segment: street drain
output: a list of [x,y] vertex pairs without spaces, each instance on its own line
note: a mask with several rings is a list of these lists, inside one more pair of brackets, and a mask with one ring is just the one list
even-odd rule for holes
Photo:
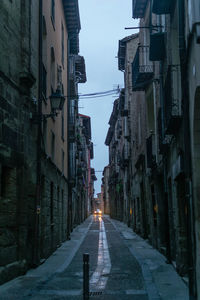
[[103,292],[101,291],[95,291],[97,292],[93,291],[95,292],[91,292],[90,291],[89,296],[98,296],[103,294]]

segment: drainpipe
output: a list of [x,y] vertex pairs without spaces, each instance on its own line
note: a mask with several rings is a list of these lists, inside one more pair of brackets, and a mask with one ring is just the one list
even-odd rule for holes
[[189,288],[190,300],[195,300],[197,296],[196,278],[195,248],[196,250],[195,239],[195,231],[194,206],[192,194],[192,171],[191,144],[190,131],[189,108],[189,93],[188,70],[189,52],[191,44],[188,45],[188,49],[186,49],[185,40],[185,8],[184,1],[179,0],[179,39],[181,66],[181,80],[183,92],[182,95],[183,107],[183,111],[184,147],[184,151],[185,157],[184,161],[185,165],[185,172],[186,176],[185,180],[186,186],[186,195],[188,206],[188,253],[189,275]]
[[155,119],[154,121],[154,125],[155,130],[154,132],[155,138],[154,140],[155,144],[155,148],[156,164],[158,161],[158,148],[157,133],[157,109],[156,92],[156,88],[155,84],[156,85],[155,81],[153,81],[153,96],[154,112]]
[[[34,215],[35,219],[34,234],[33,260],[33,265],[36,266],[38,265],[40,260],[39,247],[39,223],[40,215],[41,193],[41,151],[42,129],[42,122],[40,121],[38,122],[37,135],[37,152],[36,183],[36,193],[35,206]],[[39,58],[38,73],[38,112],[37,110],[38,116],[41,116],[42,112],[42,78],[43,74],[42,65],[42,49],[43,19],[43,0],[39,0],[39,43],[38,54]]]
[[69,78],[70,72],[70,61],[69,57],[70,53],[70,38],[68,38],[67,60],[67,96],[68,94],[67,101],[67,110],[68,128],[67,140],[68,150],[68,202],[67,209],[68,207],[67,214],[67,239],[70,239],[70,235],[72,230],[72,188],[70,182],[71,173],[70,166],[71,165],[70,162],[71,157],[70,154],[69,127],[70,113],[71,106],[70,93],[70,82]]

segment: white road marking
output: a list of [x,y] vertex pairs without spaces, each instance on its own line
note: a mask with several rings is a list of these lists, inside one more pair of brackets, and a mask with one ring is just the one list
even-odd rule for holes
[[111,263],[109,251],[108,246],[105,229],[104,223],[101,217],[100,219],[100,228],[99,237],[98,256],[98,260],[96,269],[92,276],[90,280],[90,290],[105,289],[106,284],[108,279],[107,275],[110,273],[111,267]]

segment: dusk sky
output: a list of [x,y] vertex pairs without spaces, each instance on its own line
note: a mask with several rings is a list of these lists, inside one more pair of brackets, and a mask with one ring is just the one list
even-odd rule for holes
[[[132,0],[79,0],[79,5],[81,22],[80,43],[80,55],[84,55],[86,67],[87,81],[85,84],[79,84],[79,94],[85,94],[99,92],[115,89],[119,85],[121,89],[123,86],[123,73],[118,70],[118,61],[116,57],[118,50],[118,41],[121,39],[138,31],[139,30],[125,30],[124,27],[132,27],[138,25],[138,21],[132,18]],[[79,100],[79,113],[91,116],[92,132],[92,140],[94,144],[94,159],[91,166],[97,171],[102,171],[108,163],[108,147],[104,144],[109,126],[108,124],[114,101],[118,95],[99,98]],[[95,184],[95,194],[100,192],[102,172],[95,172],[98,180]]]

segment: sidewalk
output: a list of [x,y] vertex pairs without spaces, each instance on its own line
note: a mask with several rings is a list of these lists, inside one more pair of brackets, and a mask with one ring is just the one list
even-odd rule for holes
[[21,296],[27,294],[37,286],[43,284],[43,282],[46,282],[53,276],[57,273],[62,273],[68,266],[72,260],[88,232],[90,226],[92,222],[92,215],[80,225],[75,228],[71,235],[71,239],[65,242],[41,265],[35,269],[31,269],[23,276],[18,277],[0,286],[0,300],[13,300],[20,299]]
[[[151,290],[152,286],[155,286],[159,295],[161,300],[189,300],[189,293],[188,288],[181,278],[177,273],[172,265],[166,263],[166,259],[163,255],[144,240],[123,223],[112,219],[110,219],[111,222],[124,238],[125,243],[129,248],[131,252],[136,258],[140,264],[142,269],[143,275],[146,283],[146,287],[149,294],[153,293]],[[155,283],[152,285],[151,283]]]

